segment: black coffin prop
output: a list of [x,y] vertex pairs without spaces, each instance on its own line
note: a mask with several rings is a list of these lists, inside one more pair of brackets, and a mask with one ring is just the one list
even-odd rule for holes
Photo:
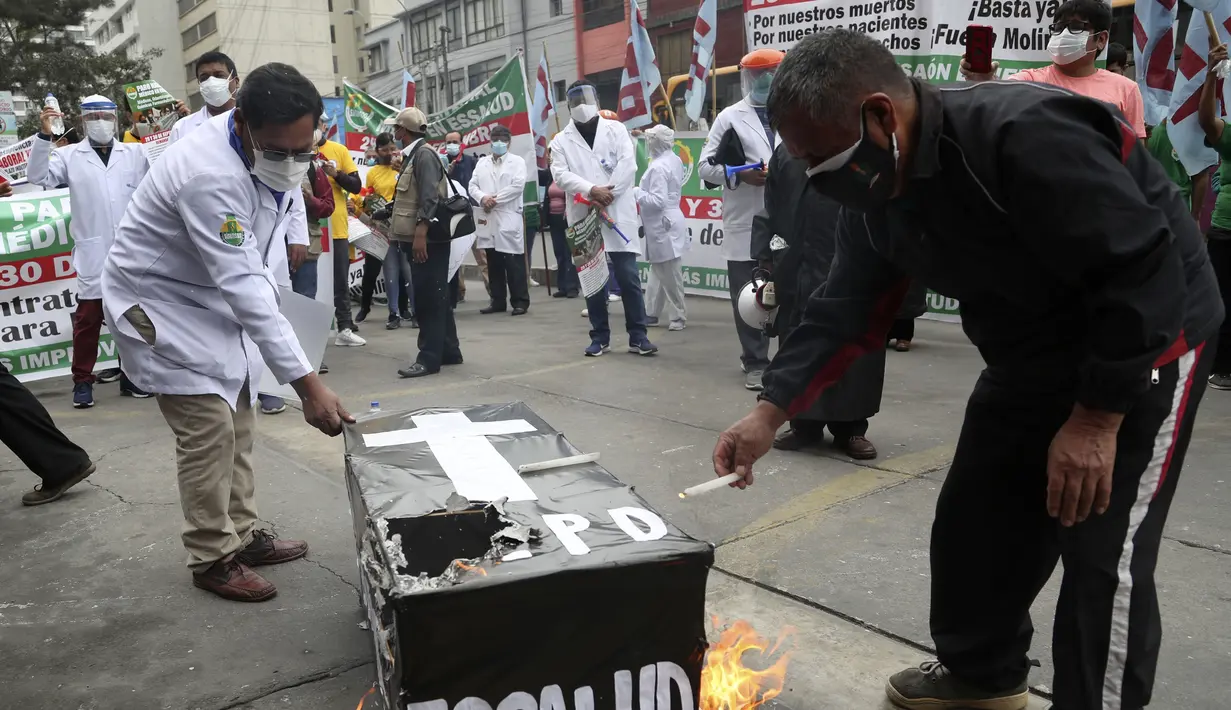
[[[366,418],[346,428],[346,479],[358,549],[362,594],[374,643],[379,690],[389,708],[421,710],[696,710],[705,641],[704,601],[707,573],[713,561],[713,546],[689,537],[653,512],[645,501],[594,461],[517,476],[517,466],[582,454],[523,403],[426,409]],[[490,500],[503,485],[514,493]]]

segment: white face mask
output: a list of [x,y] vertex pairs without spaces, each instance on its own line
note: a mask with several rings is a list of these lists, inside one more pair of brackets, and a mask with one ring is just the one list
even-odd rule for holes
[[1082,31],[1074,33],[1067,28],[1059,34],[1054,35],[1050,38],[1047,49],[1055,64],[1063,66],[1078,61],[1092,51],[1086,48],[1091,34],[1087,31]]
[[570,107],[570,114],[574,121],[581,123],[586,123],[595,118],[598,114],[598,107],[592,104],[584,103]]
[[88,120],[84,122],[86,135],[93,143],[102,144],[110,143],[114,137],[115,133],[115,122],[107,120]]
[[311,166],[312,162],[299,162],[292,160],[275,161],[266,158],[251,136],[250,130],[245,126],[254,149],[255,160],[252,172],[261,182],[271,189],[278,192],[286,192],[294,190],[301,185]]
[[199,84],[200,92],[203,99],[209,106],[216,108],[221,107],[231,100],[232,97],[229,85],[229,79],[214,77],[210,77]]
[[322,130],[318,128],[314,132],[314,138],[313,136],[314,145],[321,145],[324,141],[324,136]]

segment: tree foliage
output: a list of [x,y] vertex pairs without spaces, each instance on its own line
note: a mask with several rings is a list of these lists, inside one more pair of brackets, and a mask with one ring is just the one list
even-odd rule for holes
[[[121,50],[103,54],[73,38],[67,27],[86,25],[87,13],[110,3],[114,0],[0,0],[0,88],[24,94],[31,100],[33,106],[41,106],[41,98],[49,92],[55,94],[67,116],[74,114],[81,98],[93,94],[102,94],[122,105],[124,84],[147,79],[150,74],[150,60],[160,54],[162,50],[152,50],[132,59]],[[24,136],[37,130],[37,109],[28,111],[20,130]]]

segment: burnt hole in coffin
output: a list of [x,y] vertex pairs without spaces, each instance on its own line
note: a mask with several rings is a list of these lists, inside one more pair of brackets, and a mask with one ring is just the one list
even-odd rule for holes
[[399,535],[407,566],[396,570],[400,574],[416,577],[424,573],[429,577],[438,577],[446,572],[454,560],[469,560],[485,556],[492,549],[492,537],[508,524],[484,507],[456,512],[441,512],[410,518],[395,518],[387,520],[389,536]]

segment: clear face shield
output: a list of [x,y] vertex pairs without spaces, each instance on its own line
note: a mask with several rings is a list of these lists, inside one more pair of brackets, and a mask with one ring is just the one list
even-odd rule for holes
[[117,120],[117,112],[113,109],[83,109],[82,120],[82,125],[85,134],[90,141],[100,144],[110,143],[116,134]]
[[767,103],[777,66],[762,68],[741,67],[740,71],[742,92],[747,102],[754,107],[764,107]]
[[570,114],[574,121],[581,123],[586,123],[598,116],[599,108],[598,96],[594,86],[584,85],[568,90],[567,98]]

